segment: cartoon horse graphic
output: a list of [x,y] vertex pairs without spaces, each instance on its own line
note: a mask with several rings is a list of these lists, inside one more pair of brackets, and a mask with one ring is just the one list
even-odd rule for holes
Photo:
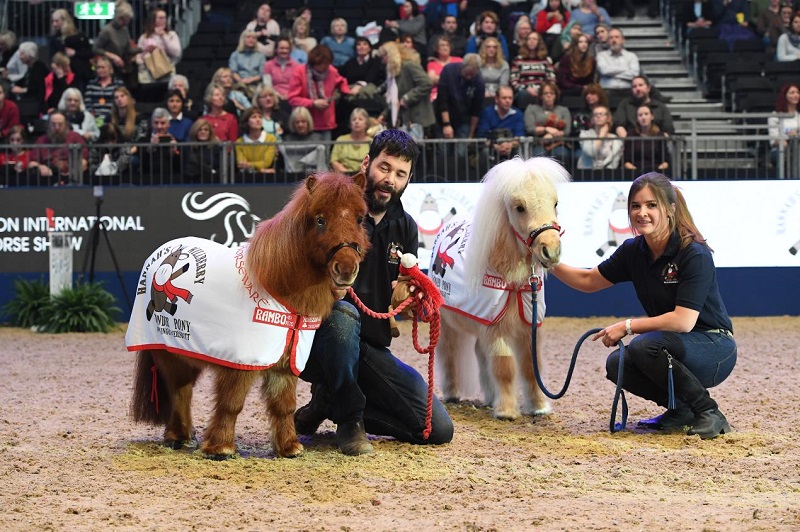
[[188,258],[188,254],[182,253],[185,246],[178,246],[161,262],[152,280],[150,293],[151,298],[146,310],[146,317],[149,322],[154,313],[165,311],[172,315],[176,313],[178,307],[177,298],[183,299],[187,304],[191,303],[192,293],[188,290],[174,286],[172,281],[184,274],[189,268],[188,262],[181,267],[176,269],[177,261]]

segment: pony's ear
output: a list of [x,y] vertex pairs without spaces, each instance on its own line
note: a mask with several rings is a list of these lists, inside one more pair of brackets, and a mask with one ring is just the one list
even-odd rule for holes
[[313,191],[313,188],[315,188],[317,182],[317,178],[315,174],[312,174],[307,177],[305,181],[305,185],[309,193]]
[[364,173],[363,172],[359,172],[352,177],[354,181],[361,189],[365,190],[366,188],[366,177]]

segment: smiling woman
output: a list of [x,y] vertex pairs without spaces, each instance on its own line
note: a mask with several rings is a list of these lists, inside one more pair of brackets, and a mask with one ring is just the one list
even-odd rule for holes
[[[628,196],[629,222],[636,237],[621,244],[611,257],[592,269],[581,269],[561,264],[552,270],[557,277],[571,287],[584,292],[594,292],[624,281],[631,281],[648,317],[627,319],[608,326],[594,336],[593,340],[600,339],[606,347],[612,347],[626,336],[639,334],[628,344],[622,386],[628,391],[668,409],[655,418],[638,422],[640,427],[656,430],[679,430],[690,425],[689,433],[708,440],[732,430],[707,389],[721,383],[730,375],[737,361],[737,346],[733,336],[731,321],[721,297],[711,250],[692,219],[682,193],[661,173],[647,173],[634,180]],[[620,354],[618,350],[611,353],[606,364],[607,378],[616,383],[623,377],[617,370]]]

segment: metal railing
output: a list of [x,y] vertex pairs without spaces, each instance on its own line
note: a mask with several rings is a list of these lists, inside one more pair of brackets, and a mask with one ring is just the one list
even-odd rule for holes
[[[336,141],[323,142],[278,142],[261,145],[274,148],[275,164],[265,171],[244,170],[237,165],[236,143],[98,144],[0,146],[0,187],[85,185],[132,186],[199,184],[259,184],[295,182],[314,172],[328,169],[331,148]],[[699,125],[694,135],[684,136],[616,139],[624,148],[613,167],[583,169],[578,162],[582,154],[580,142],[593,139],[564,138],[558,151],[543,143],[541,138],[521,137],[516,153],[524,157],[543,155],[559,159],[576,181],[629,181],[642,173],[657,170],[660,162],[669,163],[664,173],[676,180],[721,179],[800,179],[800,139],[782,134],[777,139],[765,134],[745,134],[733,136],[701,136]],[[413,173],[415,182],[479,182],[491,166],[504,158],[494,152],[486,139],[425,139],[420,142],[420,155]],[[52,176],[46,176],[28,163],[36,158],[51,169]],[[632,161],[634,169],[624,163]],[[291,165],[286,157],[295,158]],[[85,149],[89,157],[82,157]]]

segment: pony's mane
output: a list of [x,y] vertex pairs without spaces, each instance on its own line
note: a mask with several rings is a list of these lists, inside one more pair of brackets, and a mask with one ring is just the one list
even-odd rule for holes
[[[546,157],[536,157],[524,159],[518,156],[498,164],[491,168],[482,181],[483,188],[475,208],[471,232],[466,251],[468,258],[465,274],[468,284],[479,285],[493,256],[500,253],[514,263],[529,259],[520,250],[507,215],[506,206],[515,196],[524,193],[538,203],[540,197],[536,192],[544,187],[553,187],[570,181],[570,174],[556,161]],[[532,207],[540,207],[535,202]]]
[[251,239],[247,257],[248,272],[255,276],[258,283],[274,296],[289,304],[301,314],[326,317],[334,304],[334,297],[330,289],[330,280],[326,271],[313,265],[309,257],[305,233],[309,217],[314,214],[315,200],[332,205],[347,205],[357,198],[363,199],[363,190],[348,177],[338,174],[326,173],[317,175],[313,193],[308,190],[305,181],[298,186],[283,209],[273,217],[260,223]]

